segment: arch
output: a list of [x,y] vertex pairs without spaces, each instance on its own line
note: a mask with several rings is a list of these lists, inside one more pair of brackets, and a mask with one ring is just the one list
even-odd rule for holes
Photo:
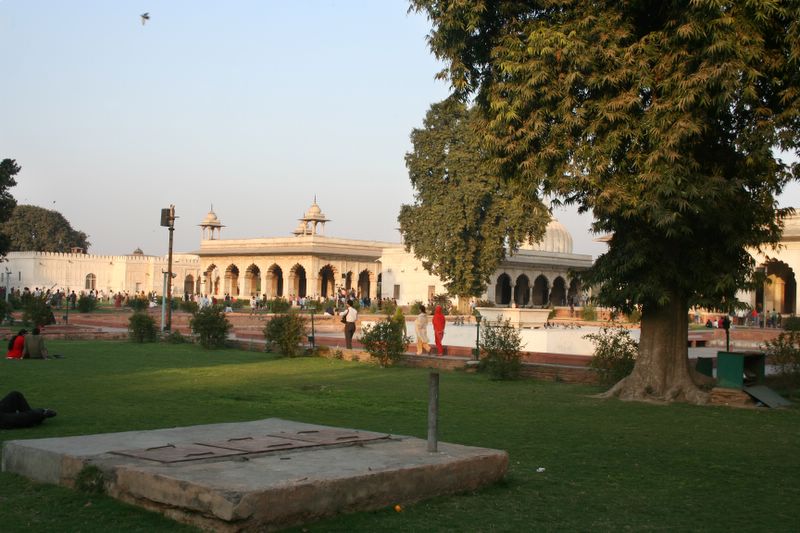
[[96,275],[92,273],[90,273],[86,275],[85,280],[85,289],[88,290],[95,290],[96,286]]
[[335,270],[333,266],[329,264],[327,264],[321,268],[319,272],[319,294],[324,298],[331,298],[335,296]]
[[765,283],[756,290],[756,305],[759,312],[771,313],[773,311],[783,314],[796,314],[796,300],[797,284],[795,274],[792,268],[782,261],[774,260],[769,260],[761,266],[766,277]]
[[252,264],[246,268],[244,279],[244,289],[243,294],[248,297],[255,295],[260,295],[261,291],[261,272],[258,266],[254,264]]
[[359,273],[357,289],[358,297],[361,298],[370,297],[370,283],[371,273],[367,268]]
[[519,307],[527,306],[530,302],[530,281],[527,275],[522,274],[517,277],[514,289],[514,303]]
[[227,267],[225,272],[224,283],[224,293],[233,297],[237,297],[239,294],[239,270],[237,266],[232,264]]
[[545,306],[549,301],[549,280],[543,275],[539,275],[534,282],[532,293],[532,305]]
[[566,298],[567,292],[566,287],[566,283],[563,277],[559,276],[554,279],[549,301],[552,306],[565,306],[567,303]]
[[307,277],[305,268],[299,264],[295,264],[291,269],[289,274],[290,284],[290,295],[297,297],[305,297],[307,289]]
[[580,283],[577,278],[573,278],[570,280],[569,289],[567,295],[567,303],[578,306],[580,302]]
[[195,285],[194,281],[194,277],[190,274],[185,276],[183,285],[185,294],[193,294]]
[[284,288],[283,272],[280,266],[273,264],[268,268],[267,273],[268,284],[267,289],[267,293],[269,297],[283,297],[284,293]]
[[345,290],[349,293],[352,287],[353,274],[352,271],[347,271],[347,272],[343,274],[344,286]]
[[506,305],[510,304],[511,298],[511,279],[509,275],[503,272],[497,279],[495,290],[495,303],[499,305]]

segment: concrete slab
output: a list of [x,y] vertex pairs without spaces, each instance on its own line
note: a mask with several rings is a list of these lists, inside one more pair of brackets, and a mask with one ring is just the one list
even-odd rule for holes
[[445,494],[474,490],[500,480],[507,472],[508,456],[504,451],[439,442],[439,453],[427,453],[427,441],[411,437],[328,427],[272,418],[259,421],[59,438],[7,441],[3,447],[2,469],[44,482],[73,487],[81,470],[92,465],[102,472],[105,491],[117,499],[163,513],[169,517],[213,531],[267,531],[308,522],[339,513],[376,509],[400,503],[407,503]]

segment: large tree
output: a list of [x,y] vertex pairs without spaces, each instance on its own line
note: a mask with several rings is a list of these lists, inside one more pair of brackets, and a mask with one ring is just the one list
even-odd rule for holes
[[402,206],[399,221],[407,248],[412,249],[428,271],[443,279],[449,294],[461,296],[478,296],[484,292],[489,277],[509,250],[513,252],[522,240],[541,238],[550,216],[534,189],[529,189],[527,183],[518,181],[509,182],[501,178],[482,146],[481,134],[485,129],[480,114],[455,98],[432,105],[425,118],[423,128],[414,130],[411,135],[413,151],[406,155],[406,163],[415,193],[415,204]]
[[87,235],[83,232],[73,229],[67,219],[59,212],[32,205],[18,205],[14,210],[9,220],[3,224],[0,231],[10,239],[10,251],[68,252],[75,246],[87,250],[90,245]]
[[[0,163],[0,223],[4,222],[10,218],[16,205],[16,201],[10,193],[9,189],[17,184],[14,178],[20,169],[15,160],[9,159],[3,159]],[[9,249],[10,243],[10,238],[2,231],[0,231],[0,257],[4,256]]]
[[736,290],[755,285],[754,262],[747,250],[777,244],[785,211],[777,209],[775,197],[792,177],[789,167],[773,155],[774,147],[797,153],[800,140],[800,1],[666,0],[662,2],[565,0],[491,2],[483,0],[412,0],[412,8],[426,12],[434,24],[428,40],[434,53],[448,65],[443,72],[459,97],[475,95],[489,122],[489,145],[508,179],[537,184],[595,216],[594,230],[612,234],[608,249],[584,278],[600,285],[599,301],[625,310],[642,306],[641,348],[633,373],[609,392],[625,398],[703,402],[708,398],[696,385],[688,361],[686,337],[688,306],[726,307],[734,303]]

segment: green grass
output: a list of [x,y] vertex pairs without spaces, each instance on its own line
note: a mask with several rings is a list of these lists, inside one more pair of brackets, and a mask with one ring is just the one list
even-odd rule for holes
[[[511,461],[507,481],[484,490],[405,506],[401,514],[390,509],[344,516],[307,526],[308,531],[732,531],[797,531],[800,517],[800,408],[777,411],[630,403],[592,398],[598,388],[532,381],[492,382],[481,375],[444,372],[441,376],[441,440],[508,450]],[[58,409],[59,415],[36,428],[0,432],[1,439],[37,438],[278,417],[301,421],[426,437],[427,370],[402,368],[381,369],[371,365],[313,358],[279,359],[262,353],[227,350],[206,352],[193,345],[140,345],[106,342],[50,342],[50,351],[64,353],[62,361],[0,361],[0,391],[22,390],[34,405]],[[33,483],[5,472],[0,475],[0,529],[4,531],[192,531],[166,519],[104,497]]]

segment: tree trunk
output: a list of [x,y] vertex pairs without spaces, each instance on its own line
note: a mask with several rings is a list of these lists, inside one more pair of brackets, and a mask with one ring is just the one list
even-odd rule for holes
[[700,378],[695,378],[696,372],[689,366],[687,337],[688,327],[688,307],[687,300],[673,296],[665,306],[644,306],[642,313],[639,353],[632,373],[601,396],[608,397],[617,397],[628,400],[679,401],[698,404],[708,403],[709,394],[699,389]]

